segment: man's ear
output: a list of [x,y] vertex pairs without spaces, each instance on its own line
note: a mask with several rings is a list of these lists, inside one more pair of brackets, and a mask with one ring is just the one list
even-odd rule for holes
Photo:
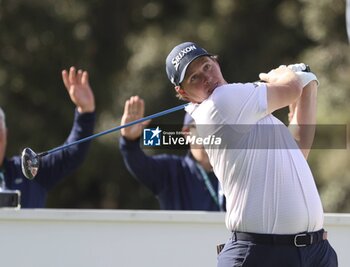
[[190,131],[189,127],[184,126],[183,128],[182,126],[182,132],[184,137],[189,136],[190,135]]
[[183,98],[186,94],[185,90],[182,89],[181,86],[177,85],[179,86],[175,86],[175,90],[177,93],[178,94],[182,96]]

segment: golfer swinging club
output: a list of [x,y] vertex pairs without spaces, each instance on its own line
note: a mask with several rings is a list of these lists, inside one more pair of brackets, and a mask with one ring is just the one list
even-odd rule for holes
[[[314,73],[308,72],[305,64],[296,64],[288,66],[281,66],[267,73],[260,73],[259,78],[264,82],[252,83],[227,83],[222,74],[216,57],[194,43],[186,42],[174,47],[166,59],[166,71],[169,79],[173,84],[179,98],[191,102],[186,108],[196,122],[199,136],[204,138],[211,134],[222,139],[222,145],[209,144],[205,147],[214,171],[220,182],[227,200],[226,226],[233,233],[218,257],[218,267],[246,266],[293,267],[302,266],[337,267],[337,255],[327,240],[327,233],[323,228],[323,209],[313,176],[306,160],[312,144],[315,131],[314,127],[301,127],[305,125],[316,125],[316,102],[318,82]],[[290,125],[294,125],[292,132],[271,113],[286,106],[290,106]]]

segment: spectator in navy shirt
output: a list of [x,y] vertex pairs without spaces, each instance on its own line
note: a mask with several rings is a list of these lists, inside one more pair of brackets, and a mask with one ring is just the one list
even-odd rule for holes
[[[21,192],[21,208],[43,208],[45,205],[47,194],[58,182],[78,168],[83,161],[88,151],[89,143],[85,142],[45,156],[41,158],[40,165],[36,178],[32,180],[26,179],[21,170],[21,156],[14,156],[10,158],[5,157],[7,138],[7,132],[4,112],[0,109],[0,173],[5,179],[5,185],[7,189],[18,190]],[[71,100],[76,106],[73,126],[69,135],[65,143],[69,143],[83,138],[92,134],[94,129],[95,119],[95,101],[94,96],[89,84],[88,72],[80,70],[76,71],[75,67],[71,67],[69,71],[63,70],[62,75],[63,81]]]
[[[157,198],[161,209],[166,210],[192,210],[215,211],[225,211],[224,197],[221,193],[220,187],[217,179],[212,171],[212,167],[203,146],[191,146],[186,156],[180,156],[169,154],[164,154],[152,156],[145,155],[140,146],[140,138],[145,124],[138,124],[121,130],[121,136],[119,144],[124,161],[130,173],[139,181],[152,191]],[[144,101],[137,96],[132,96],[125,104],[124,113],[122,118],[121,125],[144,117]],[[184,121],[183,132],[188,133],[195,130],[194,120],[187,114]]]

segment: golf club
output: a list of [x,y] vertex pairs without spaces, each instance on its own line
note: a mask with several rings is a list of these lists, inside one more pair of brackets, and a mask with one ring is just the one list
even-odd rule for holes
[[[46,152],[36,153],[31,149],[27,147],[22,152],[21,159],[21,163],[22,171],[25,177],[31,180],[35,178],[39,169],[40,165],[40,158],[44,156],[77,144],[91,140],[100,136],[114,132],[119,130],[148,120],[168,114],[183,109],[189,104],[187,103],[157,113],[128,123],[124,125],[119,126],[81,139],[52,149]],[[309,66],[305,64],[301,63],[299,67],[302,67],[302,72],[309,72],[311,71]],[[298,71],[298,69],[291,69],[294,71]]]
[[102,132],[98,133],[92,135],[73,142],[52,149],[41,153],[36,153],[31,149],[27,147],[22,152],[21,159],[21,163],[22,171],[25,177],[31,180],[35,178],[40,166],[40,158],[46,155],[62,150],[71,146],[79,144],[90,140],[119,130],[154,118],[158,117],[180,110],[184,109],[189,103],[186,103],[157,113],[125,124],[126,125],[121,125]]

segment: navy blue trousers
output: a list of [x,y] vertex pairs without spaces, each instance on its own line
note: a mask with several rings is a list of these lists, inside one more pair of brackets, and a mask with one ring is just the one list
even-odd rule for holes
[[304,247],[297,247],[289,245],[278,245],[256,244],[250,241],[235,240],[234,238],[230,238],[221,252],[218,256],[218,267],[297,267],[338,267],[338,262],[336,253],[327,240],[321,241],[321,242]]

